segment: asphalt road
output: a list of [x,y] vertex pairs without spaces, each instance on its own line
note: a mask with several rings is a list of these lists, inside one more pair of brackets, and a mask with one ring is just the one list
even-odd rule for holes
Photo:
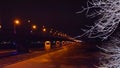
[[100,56],[99,53],[99,52],[94,46],[94,45],[83,44],[79,43],[71,43],[73,44],[69,44],[65,46],[60,47],[62,48],[53,49],[49,51],[38,51],[25,54],[18,55],[7,57],[0,59],[0,68],[96,68],[97,64],[98,66],[99,60],[98,60]]

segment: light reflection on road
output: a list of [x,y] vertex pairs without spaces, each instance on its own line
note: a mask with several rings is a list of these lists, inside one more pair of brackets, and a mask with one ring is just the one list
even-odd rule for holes
[[62,47],[62,49],[52,52],[49,53],[48,51],[48,53],[34,58],[20,62],[3,67],[6,68],[96,68],[94,67],[96,62],[96,58],[99,58],[96,56],[98,56],[96,52],[91,52],[91,53],[84,51],[86,50],[82,47],[80,47],[80,44],[73,44],[66,46]]

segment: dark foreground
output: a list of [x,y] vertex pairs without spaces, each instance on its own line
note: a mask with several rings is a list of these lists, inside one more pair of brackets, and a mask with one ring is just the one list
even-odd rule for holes
[[99,56],[99,51],[93,46],[95,45],[90,45],[90,46],[83,44],[77,43],[74,43],[70,44],[66,46],[60,47],[62,48],[53,49],[49,51],[36,51],[25,54],[18,55],[6,57],[4,58],[0,58],[0,68],[96,68],[96,66],[97,66],[99,62],[98,59],[100,55]]

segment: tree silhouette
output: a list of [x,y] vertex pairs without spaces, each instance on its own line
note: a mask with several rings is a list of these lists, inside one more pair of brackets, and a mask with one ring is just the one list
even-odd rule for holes
[[[99,38],[101,39],[103,43],[102,42],[101,46],[97,46],[103,51],[101,53],[103,57],[100,57],[100,66],[97,67],[99,68],[103,67],[108,68],[120,68],[120,33],[119,29],[120,15],[120,0],[93,0],[91,1],[87,1],[87,6],[85,7],[81,7],[84,8],[80,11],[75,13],[79,13],[86,12],[86,16],[89,17],[93,18],[99,16],[99,19],[95,21],[94,25],[92,26],[88,26],[91,28],[83,31],[86,31],[81,35],[77,37],[81,37],[86,36],[86,37],[96,39],[94,38]],[[105,41],[106,40],[108,41]]]

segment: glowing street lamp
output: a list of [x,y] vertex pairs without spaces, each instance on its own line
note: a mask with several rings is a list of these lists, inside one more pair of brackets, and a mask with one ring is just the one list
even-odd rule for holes
[[51,29],[50,31],[51,35],[53,33],[53,29]]
[[37,25],[33,25],[32,24],[30,33],[34,33],[32,32],[37,29]]
[[37,29],[37,27],[38,26],[34,25],[33,24],[32,29]]
[[2,25],[0,25],[0,29],[2,29]]
[[14,20],[14,34],[16,34],[16,26],[19,25],[20,25],[20,21],[18,20]]
[[54,31],[50,30],[50,34],[51,33]]
[[46,32],[46,28],[43,28],[42,31],[45,32]]
[[19,25],[20,23],[20,21],[19,20],[15,20],[14,23],[15,25]]
[[26,21],[29,23],[32,21],[30,20]]
[[44,25],[43,24],[43,28],[42,31],[45,32],[46,32],[46,29]]

